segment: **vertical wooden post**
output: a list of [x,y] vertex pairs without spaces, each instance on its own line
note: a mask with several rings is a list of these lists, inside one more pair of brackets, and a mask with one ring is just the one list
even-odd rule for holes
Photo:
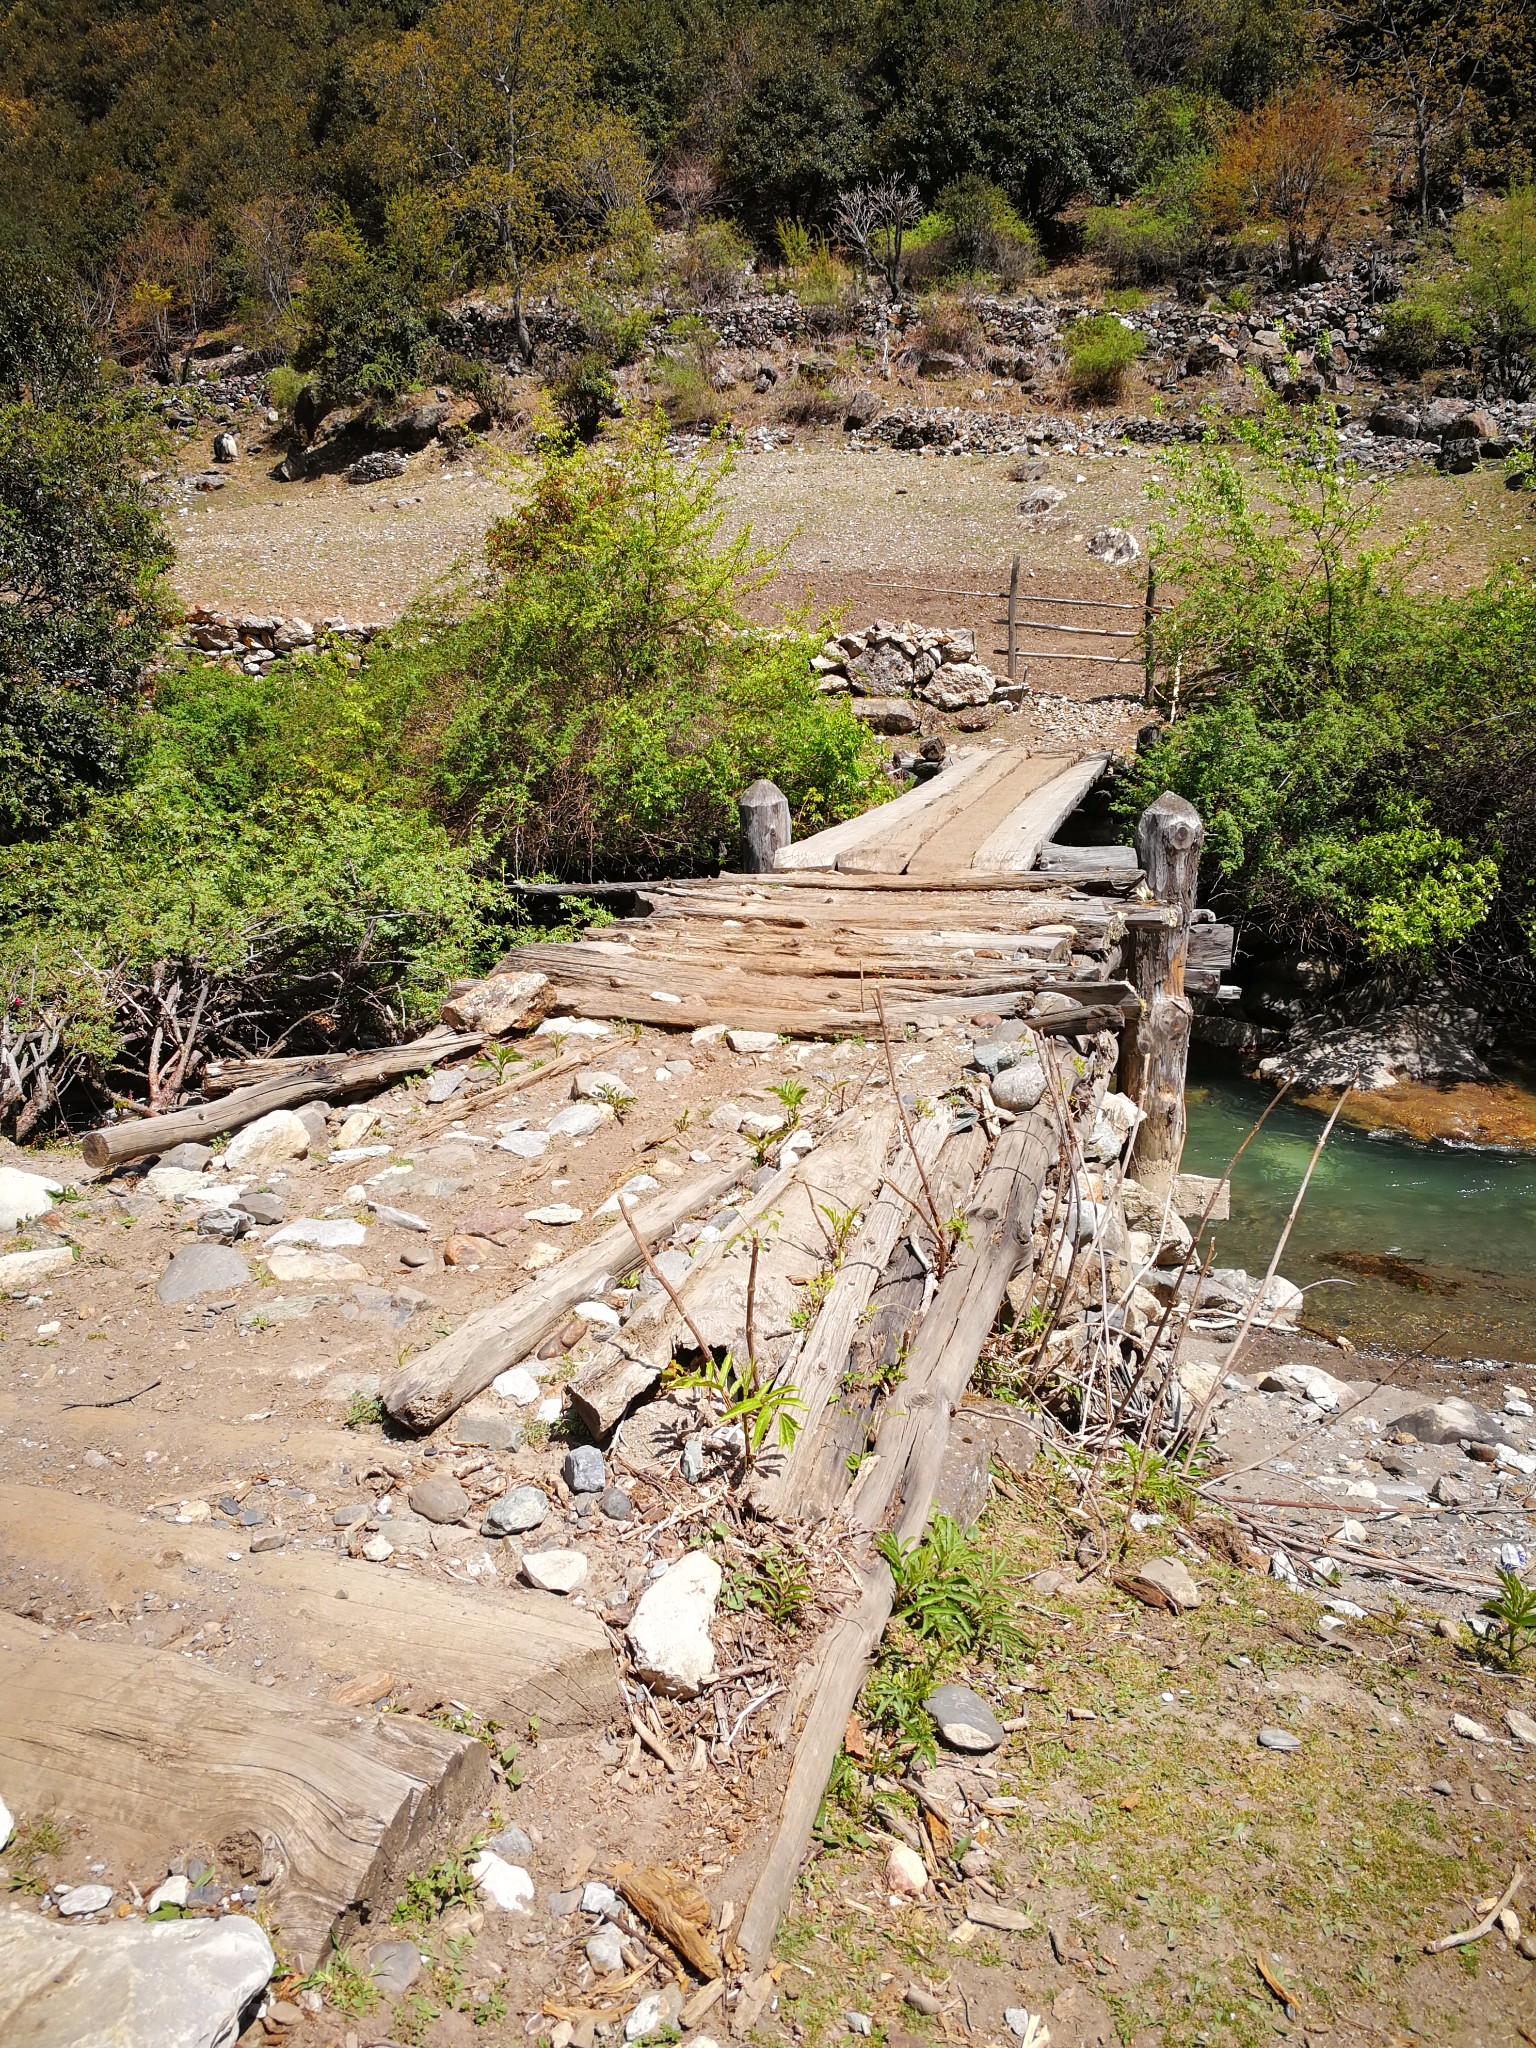
[[1153,702],[1155,687],[1155,614],[1156,582],[1154,562],[1149,552],[1147,564],[1144,622],[1144,705],[1150,707]]
[[738,804],[742,842],[742,863],[744,872],[768,872],[774,869],[776,852],[791,843],[792,825],[788,800],[773,782],[760,778],[739,797]]
[[1138,927],[1126,936],[1124,955],[1127,975],[1143,1002],[1143,1012],[1124,1032],[1121,1043],[1120,1086],[1145,1112],[1134,1143],[1132,1170],[1141,1182],[1160,1194],[1177,1174],[1186,1130],[1185,1084],[1193,1011],[1184,991],[1185,958],[1197,887],[1204,826],[1196,810],[1182,797],[1167,791],[1140,817],[1133,840],[1152,896],[1177,914],[1169,927]]
[[1008,596],[1007,631],[1007,654],[1008,676],[1011,683],[1017,681],[1017,623],[1018,593],[1021,565],[1020,556],[1016,553],[1012,560]]

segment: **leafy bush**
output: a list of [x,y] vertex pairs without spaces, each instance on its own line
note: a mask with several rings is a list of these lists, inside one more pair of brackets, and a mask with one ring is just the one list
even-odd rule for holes
[[1127,326],[1115,313],[1100,313],[1078,320],[1066,335],[1066,386],[1072,398],[1078,402],[1108,404],[1121,399],[1130,370],[1145,351],[1145,336]]
[[618,393],[605,352],[590,348],[570,361],[550,386],[550,395],[557,414],[568,429],[584,441],[591,442],[604,420],[617,417],[620,410]]
[[1198,241],[1193,221],[1186,215],[1161,211],[1154,202],[1135,198],[1119,206],[1089,209],[1085,218],[1085,247],[1104,262],[1115,278],[1124,281],[1157,282],[1174,277],[1188,259]]
[[819,643],[812,630],[769,634],[749,625],[741,603],[770,576],[776,558],[757,552],[748,533],[721,541],[728,453],[708,453],[681,467],[667,451],[662,420],[624,421],[610,444],[542,457],[526,504],[492,530],[488,553],[501,585],[493,601],[460,623],[427,635],[402,634],[370,664],[374,692],[409,743],[440,816],[483,833],[515,872],[623,876],[708,866],[735,845],[735,796],[758,775],[771,775],[787,793],[801,833],[862,809],[877,796],[876,749],[846,708],[814,691],[807,661]]
[[60,285],[33,266],[7,263],[0,275],[0,585],[7,601],[0,603],[0,843],[43,833],[125,772],[126,712],[171,611],[162,576],[172,560],[169,538],[143,477],[156,459],[157,437],[142,405],[103,378],[78,315]]
[[1382,492],[1344,465],[1329,408],[1291,410],[1272,400],[1257,418],[1232,424],[1237,449],[1211,436],[1199,453],[1170,456],[1169,519],[1153,536],[1161,576],[1179,597],[1156,631],[1165,676],[1180,671],[1180,714],[1140,756],[1123,800],[1127,817],[1169,786],[1194,801],[1206,823],[1205,870],[1210,891],[1279,946],[1322,949],[1346,961],[1445,971],[1476,935],[1472,969],[1483,986],[1501,959],[1507,986],[1532,986],[1536,918],[1536,823],[1526,794],[1536,761],[1528,710],[1536,690],[1536,584],[1523,572],[1504,573],[1462,598],[1417,594],[1411,584],[1416,546],[1376,539]]
[[1374,344],[1374,354],[1383,367],[1410,377],[1420,377],[1432,368],[1454,360],[1468,349],[1471,337],[1467,323],[1434,297],[1413,295],[1400,298],[1384,309],[1381,332]]
[[685,296],[696,305],[706,307],[722,303],[739,296],[752,247],[732,222],[717,218],[699,223],[689,232],[672,262],[673,277]]
[[296,366],[316,373],[329,405],[369,399],[387,402],[422,382],[434,362],[436,320],[450,287],[452,247],[442,218],[430,203],[410,194],[390,203],[382,245],[370,247],[350,214],[335,212],[308,237],[305,247],[306,287],[295,307],[301,335],[295,354]]
[[1388,308],[1378,352],[1388,365],[1416,375],[1441,363],[1472,360],[1483,388],[1493,394],[1523,399],[1536,389],[1536,186],[1515,187],[1505,199],[1462,213],[1453,228],[1448,259],[1426,258],[1401,298]]
[[0,1078],[0,1115],[27,1102],[32,1120],[81,1080],[98,1091],[130,1084],[160,1105],[193,1081],[207,1055],[294,1042],[302,1049],[391,1041],[433,1016],[448,980],[478,956],[485,885],[476,877],[474,842],[455,847],[419,804],[385,789],[377,732],[352,670],[326,659],[250,679],[199,663],[164,685],[159,704],[140,721],[138,771],[131,787],[98,799],[45,842],[0,851],[0,992],[6,1001],[5,1033],[26,1087]]
[[907,234],[905,268],[910,279],[917,287],[949,278],[994,278],[1005,288],[1018,285],[1034,274],[1039,265],[1039,245],[1034,230],[1015,210],[1001,187],[977,175],[951,181],[939,196],[937,208],[924,215]]

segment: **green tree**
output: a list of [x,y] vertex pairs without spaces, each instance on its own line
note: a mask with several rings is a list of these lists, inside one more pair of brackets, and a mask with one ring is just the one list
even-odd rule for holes
[[460,235],[512,289],[519,346],[526,361],[533,354],[523,310],[524,297],[539,266],[595,237],[612,214],[639,202],[646,182],[643,153],[633,127],[592,97],[590,53],[572,0],[438,0],[420,27],[375,49],[366,67],[366,79],[378,101],[396,160],[406,175],[430,178],[457,220]]
[[808,663],[820,640],[810,628],[772,633],[751,624],[743,605],[777,567],[744,533],[722,539],[728,453],[707,453],[682,466],[667,452],[664,420],[625,421],[612,440],[542,457],[525,505],[491,531],[488,554],[500,588],[491,602],[460,623],[403,635],[371,668],[397,730],[409,734],[420,779],[449,823],[479,831],[517,874],[551,870],[574,879],[693,870],[721,857],[735,842],[735,797],[758,775],[771,775],[786,792],[801,832],[864,808],[877,792],[877,751],[845,706],[816,692]]
[[1156,630],[1165,727],[1139,758],[1122,800],[1129,818],[1167,786],[1191,798],[1206,819],[1206,880],[1215,897],[1278,944],[1322,947],[1348,959],[1424,966],[1447,961],[1477,931],[1483,976],[1494,945],[1529,983],[1536,831],[1527,794],[1536,749],[1536,592],[1527,576],[1506,576],[1464,599],[1415,595],[1410,579],[1417,541],[1381,542],[1376,533],[1383,492],[1344,463],[1329,408],[1294,411],[1268,399],[1256,418],[1235,424],[1237,447],[1212,430],[1200,450],[1174,457],[1153,542],[1160,578],[1175,600]]
[[145,414],[105,381],[66,291],[35,265],[9,262],[0,278],[0,632],[0,843],[36,836],[73,811],[89,790],[109,786],[123,770],[123,708],[136,694],[169,614],[163,576],[172,557],[168,537],[142,476],[155,444]]
[[439,206],[426,195],[413,192],[397,196],[386,208],[384,235],[377,246],[371,246],[348,213],[333,214],[308,234],[304,251],[306,285],[297,303],[299,334],[294,357],[300,368],[316,372],[327,404],[393,398],[425,377],[431,364],[436,323],[454,275],[452,246]]

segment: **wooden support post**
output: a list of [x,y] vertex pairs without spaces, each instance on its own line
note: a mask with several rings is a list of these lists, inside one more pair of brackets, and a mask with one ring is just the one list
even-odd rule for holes
[[1184,989],[1185,960],[1198,880],[1203,825],[1197,811],[1181,796],[1166,791],[1140,818],[1134,840],[1148,887],[1158,901],[1180,913],[1173,927],[1133,927],[1124,941],[1126,971],[1143,1004],[1141,1015],[1127,1026],[1121,1040],[1120,1088],[1145,1111],[1134,1145],[1133,1169],[1138,1179],[1153,1189],[1165,1188],[1177,1173],[1186,1129],[1184,1090],[1193,1011]]
[[1008,674],[1010,682],[1017,682],[1017,633],[1018,593],[1021,565],[1020,555],[1015,554],[1011,565],[1008,598],[1007,633],[1007,652]]
[[1155,690],[1155,628],[1156,582],[1154,560],[1149,553],[1147,567],[1143,635],[1144,651],[1144,706],[1152,706]]
[[773,782],[760,778],[738,798],[744,871],[750,873],[772,872],[778,852],[791,843],[792,829],[791,816],[787,799]]

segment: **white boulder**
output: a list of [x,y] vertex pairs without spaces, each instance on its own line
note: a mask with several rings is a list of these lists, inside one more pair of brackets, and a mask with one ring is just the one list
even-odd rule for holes
[[709,1632],[723,1578],[721,1566],[704,1552],[695,1551],[676,1561],[642,1594],[626,1632],[641,1680],[664,1694],[687,1698],[695,1696],[716,1674],[715,1650]]
[[260,1173],[306,1155],[310,1147],[311,1137],[308,1127],[296,1113],[286,1110],[275,1110],[253,1122],[234,1137],[220,1162],[221,1170],[227,1173]]

